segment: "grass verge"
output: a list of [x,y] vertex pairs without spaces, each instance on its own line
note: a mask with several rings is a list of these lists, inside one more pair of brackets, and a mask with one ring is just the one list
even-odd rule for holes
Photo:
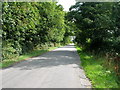
[[108,69],[107,67],[105,58],[103,57],[96,56],[92,54],[87,52],[83,52],[82,48],[81,48],[77,46],[78,47],[76,47],[81,59],[82,64],[81,62],[81,64],[83,67],[87,77],[90,79],[92,84],[93,88],[120,88],[120,87],[117,82],[118,80],[118,79],[114,71],[113,69],[112,71],[112,67],[110,70],[110,68]]
[[59,47],[51,47],[48,49],[44,50],[40,49],[31,51],[32,52],[27,53],[24,55],[22,55],[16,58],[14,58],[10,60],[5,60],[1,62],[0,63],[0,68],[6,68],[20,62],[21,61],[27,60],[28,59],[32,57],[38,56],[42,54],[57,48]]

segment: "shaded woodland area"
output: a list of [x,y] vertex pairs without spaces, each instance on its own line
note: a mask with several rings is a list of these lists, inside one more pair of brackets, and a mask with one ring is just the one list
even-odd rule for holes
[[118,54],[120,51],[120,47],[119,49],[120,43],[120,21],[119,23],[120,15],[120,3],[115,2],[113,3],[108,2],[106,3],[97,3],[99,2],[93,3],[79,3],[78,1],[78,3],[70,8],[70,12],[68,14],[68,20],[73,21],[75,21],[74,22],[78,28],[78,30],[76,32],[76,37],[77,37],[75,41],[80,44],[84,46],[90,50],[92,51],[93,50],[98,52],[102,51],[103,52],[113,52]]
[[[118,84],[120,80],[120,2],[105,2],[99,3],[101,2],[95,2],[83,3],[77,2],[76,4],[70,7],[70,11],[68,12],[67,17],[68,21],[74,22],[77,28],[75,31],[75,35],[76,37],[75,41],[79,47],[82,47],[83,51],[87,52],[91,52],[89,53],[96,58],[97,55],[97,59],[101,58],[101,57],[105,60],[101,60],[102,62],[100,65],[107,69],[107,67],[109,71],[111,68],[113,73],[115,71],[118,77]],[[85,62],[87,63],[89,62],[90,64],[90,61],[87,62],[88,61],[82,61],[84,62],[83,65]],[[96,64],[96,61],[91,61],[92,62],[94,63],[95,62]],[[86,55],[82,55],[80,56],[84,56]]]

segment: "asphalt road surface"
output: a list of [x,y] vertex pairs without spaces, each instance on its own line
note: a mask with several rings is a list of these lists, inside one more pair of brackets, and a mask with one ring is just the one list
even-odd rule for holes
[[54,50],[46,53],[37,57],[32,58],[28,60],[23,61],[9,68],[1,70],[2,72],[2,88],[90,88],[91,86],[91,85],[90,81],[86,77],[84,72],[81,66],[80,65],[80,59],[78,54],[73,44],[71,44]]

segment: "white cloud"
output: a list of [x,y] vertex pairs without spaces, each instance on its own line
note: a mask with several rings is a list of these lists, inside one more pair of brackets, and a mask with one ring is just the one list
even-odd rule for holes
[[69,11],[70,6],[75,4],[76,3],[75,0],[58,0],[58,4],[61,4],[63,6],[64,10],[65,11]]

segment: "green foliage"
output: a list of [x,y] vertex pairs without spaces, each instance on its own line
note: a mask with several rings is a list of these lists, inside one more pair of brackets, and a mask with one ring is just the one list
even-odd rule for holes
[[[108,61],[107,63],[104,57],[101,57],[97,55],[98,56],[91,54],[93,53],[90,53],[83,51],[83,49],[79,47],[77,47],[77,50],[81,58],[81,63],[86,73],[87,77],[91,80],[93,88],[119,88],[118,79],[118,78],[115,73],[113,69],[113,67],[108,67]],[[113,66],[113,63],[112,64]]]
[[[4,59],[12,59],[13,57],[17,57],[18,55],[17,53],[16,55],[16,50],[13,48],[11,43],[7,44],[7,45],[3,43],[3,45],[5,48],[2,49],[3,52],[2,52]],[[6,45],[7,46],[5,46],[5,45]]]
[[[91,55],[90,55],[87,53],[80,53],[81,59],[83,63],[82,63],[88,76],[92,81],[92,82],[95,86],[93,87],[100,88],[104,87],[109,88],[113,88],[118,87],[116,83],[118,81],[119,84],[120,82],[120,77],[119,79],[120,71],[120,63],[119,65],[120,59],[120,21],[119,23],[120,15],[120,2],[101,2],[103,3],[97,2],[89,2],[83,3],[77,2],[75,5],[71,6],[70,11],[67,16],[67,19],[70,21],[74,22],[79,30],[75,30],[77,31],[75,33],[76,37],[75,41],[84,48],[84,50],[91,53]],[[104,68],[107,68],[107,66],[114,68],[109,72],[113,72],[108,74]],[[94,54],[98,56],[96,59],[94,55]],[[107,63],[105,67],[104,65],[105,61]],[[108,57],[106,59],[103,58],[103,57]],[[116,74],[116,75],[112,73],[115,72]],[[99,57],[100,54],[102,57]],[[108,64],[112,62],[112,64]],[[92,54],[92,58],[91,56]]]
[[[69,12],[67,17],[69,21],[74,21],[76,25],[79,29],[80,30],[77,30],[75,34],[76,34],[76,41],[77,43],[82,45],[88,49],[94,51],[92,50],[100,52],[101,51],[109,52],[110,51],[114,51],[118,53],[120,53],[119,47],[120,43],[119,39],[120,33],[120,25],[119,21],[120,15],[120,2],[106,2],[102,3],[96,2],[82,3],[78,2],[70,8],[70,12]],[[89,40],[90,42],[87,41]]]
[[109,59],[112,59],[112,62],[115,63],[114,67],[116,68],[115,70],[118,75],[120,74],[120,64],[119,66],[120,58],[120,22],[119,23],[120,15],[120,2],[101,2],[103,3],[98,2],[82,3],[79,2],[72,6],[71,5],[70,11],[67,16],[68,20],[71,21],[75,22],[76,26],[80,29],[75,32],[76,37],[75,41],[80,45],[87,51],[89,51],[95,54],[103,53],[103,56],[109,57],[107,62],[109,63],[111,60],[109,62]]
[[[61,5],[57,5],[56,2],[16,2],[4,2],[2,8],[3,13],[2,14],[2,18],[3,40],[3,60],[6,59],[10,59],[14,57],[14,55],[21,55],[33,50],[35,48],[47,48],[54,45],[58,43],[58,44],[62,42],[64,38],[64,35],[66,31],[65,26],[65,18],[64,20],[65,13]],[[51,44],[52,42],[52,45]]]
[[[83,50],[88,52],[80,52],[79,51],[82,62],[82,64],[85,70],[87,75],[91,80],[95,88],[118,88],[117,82],[120,83],[120,77],[119,79],[120,71],[120,63],[119,65],[120,59],[120,21],[119,23],[120,15],[120,2],[101,2],[103,3],[97,2],[89,2],[83,3],[77,2],[75,5],[71,6],[70,11],[67,16],[67,19],[70,21],[74,22],[79,30],[78,30],[75,32],[76,38],[75,40],[77,43],[85,49]],[[108,64],[111,63],[110,65]]]

